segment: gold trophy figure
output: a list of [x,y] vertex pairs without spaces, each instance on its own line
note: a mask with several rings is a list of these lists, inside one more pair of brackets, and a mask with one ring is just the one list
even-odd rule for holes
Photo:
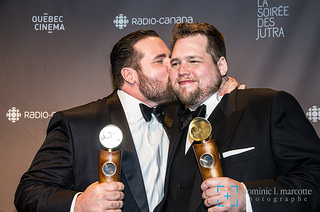
[[99,134],[99,139],[101,144],[106,150],[100,149],[99,152],[99,183],[115,181],[120,181],[121,158],[121,152],[119,149],[121,145],[123,137],[122,131],[116,125],[109,124],[102,129]]
[[189,135],[193,141],[193,147],[200,170],[203,180],[213,177],[222,177],[223,175],[219,154],[216,142],[212,137],[212,128],[210,122],[205,119],[200,117],[195,117],[191,122],[189,126]]

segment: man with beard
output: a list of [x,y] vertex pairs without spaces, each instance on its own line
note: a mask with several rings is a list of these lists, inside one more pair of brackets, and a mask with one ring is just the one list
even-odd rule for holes
[[212,127],[212,135],[217,143],[224,177],[209,178],[203,182],[191,144],[188,128],[183,122],[172,129],[181,132],[174,141],[174,146],[169,156],[164,201],[158,206],[165,212],[244,211],[311,211],[319,211],[320,167],[320,141],[315,131],[296,100],[289,93],[267,89],[255,89],[235,90],[221,98],[217,93],[222,81],[228,70],[224,37],[214,26],[206,23],[193,24],[184,23],[173,26],[173,34],[170,79],[174,91],[187,109],[181,112],[181,117],[191,111],[199,111],[204,113],[196,116],[202,116],[210,122]]
[[[15,196],[15,205],[19,212],[73,211],[77,212],[98,211],[151,212],[162,199],[169,145],[170,131],[174,120],[164,113],[162,104],[174,100],[168,82],[168,73],[170,66],[170,52],[166,45],[153,30],[140,30],[129,34],[118,41],[113,48],[110,57],[115,91],[109,96],[91,103],[64,111],[57,112],[50,121],[45,141],[36,155],[29,169],[22,177]],[[123,133],[121,174],[119,182],[98,183],[98,151],[101,147],[99,140],[99,131],[108,124],[113,124],[119,127]],[[147,106],[151,108],[152,114],[139,111]],[[235,84],[225,84],[227,90]]]

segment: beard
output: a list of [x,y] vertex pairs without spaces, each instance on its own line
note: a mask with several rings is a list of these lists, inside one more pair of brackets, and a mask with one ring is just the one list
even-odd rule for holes
[[189,93],[186,93],[181,90],[178,89],[174,90],[175,93],[180,102],[184,104],[189,106],[192,105],[196,105],[201,104],[213,94],[217,92],[220,88],[222,81],[222,77],[218,72],[215,77],[216,77],[217,80],[211,84],[203,88],[202,88],[199,86],[193,91]]
[[170,83],[169,82],[165,83],[160,80],[154,79],[152,79],[140,72],[138,72],[138,76],[140,84],[139,85],[139,89],[140,91],[147,99],[157,103],[157,104],[161,104],[170,103],[176,101],[176,97],[174,93]]

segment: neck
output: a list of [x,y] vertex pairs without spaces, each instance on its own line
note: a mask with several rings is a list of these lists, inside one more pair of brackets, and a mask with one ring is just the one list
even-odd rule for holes
[[215,93],[212,94],[208,96],[204,97],[196,103],[192,105],[190,105],[187,107],[193,109],[191,110],[196,110],[197,108],[203,104],[204,104],[205,101],[212,97]]

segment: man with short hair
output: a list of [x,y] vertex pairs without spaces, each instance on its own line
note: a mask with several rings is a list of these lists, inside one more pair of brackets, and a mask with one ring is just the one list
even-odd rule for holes
[[[291,95],[285,92],[268,89],[255,89],[235,90],[222,97],[217,94],[223,78],[227,73],[228,69],[224,37],[214,26],[206,23],[189,24],[184,23],[173,26],[173,34],[170,79],[174,92],[189,111],[196,111],[201,108],[204,118],[211,122],[213,138],[217,141],[224,177],[209,178],[203,182],[194,153],[191,147],[191,141],[188,135],[188,125],[178,124],[172,129],[180,132],[174,141],[174,146],[169,158],[164,201],[157,207],[166,212],[225,211],[292,211],[319,211],[320,169],[320,140],[298,103]],[[297,195],[297,191],[307,190],[312,192]],[[182,108],[181,114],[187,114]],[[290,191],[283,194],[283,189]]]

